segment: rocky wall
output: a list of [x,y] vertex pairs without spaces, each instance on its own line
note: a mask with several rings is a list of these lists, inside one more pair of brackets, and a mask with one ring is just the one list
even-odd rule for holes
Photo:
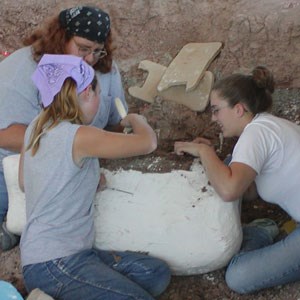
[[35,0],[0,0],[0,51],[12,51],[21,46],[21,38],[28,33],[46,17],[59,9],[82,3],[99,5],[111,14],[117,47],[116,57],[124,71],[137,64],[141,59],[148,59],[165,65],[169,64],[171,60],[186,43],[193,42],[206,42],[219,41],[223,42],[223,48],[221,53],[209,68],[217,77],[240,71],[249,71],[258,64],[263,64],[273,70],[279,86],[300,88],[300,0],[200,0],[129,0],[77,1]]

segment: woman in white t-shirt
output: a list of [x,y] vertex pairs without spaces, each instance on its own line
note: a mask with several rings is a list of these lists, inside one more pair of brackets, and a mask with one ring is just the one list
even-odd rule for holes
[[[278,204],[284,210],[296,221],[300,222],[300,127],[289,121],[269,114],[272,106],[272,94],[274,90],[274,82],[273,77],[269,70],[264,67],[256,67],[250,75],[234,74],[216,83],[212,91],[210,102],[213,121],[217,122],[221,129],[224,137],[235,137],[239,138],[234,148],[231,161],[229,165],[224,164],[218,157],[209,140],[200,137],[191,142],[175,142],[175,150],[177,154],[189,153],[200,158],[211,184],[224,201],[233,201],[247,194],[249,199],[258,195],[265,201]],[[244,240],[240,253],[234,256],[228,267],[226,274],[226,281],[230,288],[239,293],[249,293],[262,289],[300,280],[300,231],[299,227],[282,240],[273,243],[278,231],[276,223],[268,219],[256,220],[244,227]]]

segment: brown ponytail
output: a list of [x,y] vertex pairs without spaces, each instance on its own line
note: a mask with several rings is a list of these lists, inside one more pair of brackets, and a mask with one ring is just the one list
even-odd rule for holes
[[213,90],[218,92],[219,95],[227,101],[231,107],[232,107],[238,103],[243,103],[248,109],[254,115],[258,113],[270,111],[272,107],[273,100],[272,99],[272,94],[274,91],[274,81],[272,73],[265,67],[259,66],[252,71],[252,75],[234,74],[223,79],[215,83]]

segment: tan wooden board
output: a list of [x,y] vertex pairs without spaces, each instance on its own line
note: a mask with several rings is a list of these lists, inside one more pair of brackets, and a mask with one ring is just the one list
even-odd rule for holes
[[161,92],[171,87],[172,86],[185,85],[187,91],[191,91],[196,88],[198,84],[204,75],[205,71],[209,65],[218,54],[221,50],[222,44],[221,42],[214,42],[210,43],[190,43],[186,45],[182,48],[178,54],[170,64],[165,71],[158,85],[157,89]]
[[148,75],[142,87],[135,86],[131,87],[129,87],[128,91],[130,95],[134,97],[150,103],[153,103],[155,98],[158,94],[157,87],[160,81],[160,80],[166,69],[166,67],[156,63],[146,60],[142,60],[144,61],[141,61],[138,68],[148,72]]
[[213,74],[209,71],[204,72],[204,75],[202,79],[194,90],[187,92],[184,85],[178,86],[173,86],[161,92],[157,90],[157,86],[160,80],[166,69],[166,67],[147,60],[143,60],[139,65],[139,68],[149,73],[142,87],[133,86],[129,88],[129,94],[134,97],[150,103],[153,103],[156,96],[161,96],[165,100],[173,101],[179,104],[182,104],[188,107],[192,110],[197,111],[204,111],[208,103],[210,93],[214,80]]

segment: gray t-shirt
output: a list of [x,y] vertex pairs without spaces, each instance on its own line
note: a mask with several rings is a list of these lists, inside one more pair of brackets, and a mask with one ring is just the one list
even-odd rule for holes
[[[31,51],[31,47],[25,47],[16,51],[3,60],[0,64],[0,129],[5,128],[13,124],[22,124],[27,125],[38,115],[41,110],[41,106],[39,101],[38,92],[32,81],[31,77],[37,65],[32,58]],[[119,97],[127,109],[120,73],[116,64],[113,61],[112,70],[108,73],[104,74],[96,72],[101,89],[101,99],[98,111],[92,124],[99,128],[103,128],[109,125],[114,125],[119,123],[120,117],[114,103],[114,98]],[[2,162],[3,158],[14,153],[0,148],[0,171],[3,171]]]
[[[36,67],[36,62],[33,61],[30,49],[31,48],[27,47],[16,51],[5,59],[0,64],[0,129],[8,127],[13,124],[23,124],[27,125],[37,116],[41,109],[41,108],[37,99],[37,90],[33,84],[31,76]],[[3,171],[2,160],[5,157],[14,153],[0,148],[0,170]]]
[[[99,162],[97,158],[87,158],[82,167],[78,167],[73,161],[72,150],[74,137],[80,125],[75,125],[68,122],[62,122],[42,136],[39,149],[33,157],[30,151],[26,151],[24,157],[24,184],[26,200],[26,211],[27,223],[23,231],[20,245],[21,249],[21,258],[23,266],[30,264],[42,262],[74,254],[82,250],[91,248],[94,241],[93,203],[100,177]],[[25,133],[25,145],[27,145],[32,129],[32,122]]]

